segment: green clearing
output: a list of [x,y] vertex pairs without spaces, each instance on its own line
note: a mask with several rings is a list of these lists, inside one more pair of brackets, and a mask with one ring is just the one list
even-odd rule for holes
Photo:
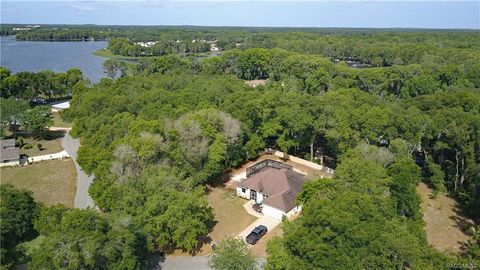
[[76,188],[76,173],[74,165],[71,159],[65,160],[51,160],[22,167],[4,168],[0,168],[0,175],[2,184],[11,184],[18,188],[32,191],[34,199],[38,202],[41,202],[50,205],[62,204],[68,207],[73,207]]
[[158,56],[153,56],[135,57],[119,55],[116,55],[114,54],[109,50],[105,48],[104,49],[100,49],[92,53],[93,55],[102,57],[107,58],[122,60],[138,60],[144,58],[158,58]]
[[[35,138],[31,136],[23,137],[23,145],[20,150],[20,154],[24,154],[30,157],[50,154],[57,153],[63,150],[63,148],[61,144],[61,140],[63,136],[63,132],[59,131],[56,132],[52,132],[52,138],[43,139]],[[37,148],[37,144],[41,144],[41,149]],[[32,147],[30,148],[26,145],[31,145]]]

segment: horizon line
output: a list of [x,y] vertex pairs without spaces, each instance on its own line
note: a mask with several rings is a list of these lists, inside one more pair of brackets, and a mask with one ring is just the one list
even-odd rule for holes
[[447,28],[443,27],[437,28],[415,27],[369,27],[341,26],[266,26],[268,25],[260,26],[230,25],[201,25],[189,24],[185,25],[169,24],[107,24],[81,23],[82,24],[63,23],[22,23],[0,22],[0,25],[40,25],[53,26],[57,25],[70,26],[127,26],[150,27],[201,27],[222,28],[220,27],[229,28],[281,28],[304,29],[354,29],[358,30],[362,29],[389,30],[387,29],[398,30],[469,30],[480,31],[480,26],[476,28]]

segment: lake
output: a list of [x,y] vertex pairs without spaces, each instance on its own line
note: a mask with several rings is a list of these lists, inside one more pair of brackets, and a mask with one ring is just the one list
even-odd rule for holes
[[51,70],[55,72],[64,72],[72,68],[77,68],[81,70],[86,77],[95,83],[100,81],[101,78],[105,76],[103,72],[102,65],[106,58],[95,56],[91,53],[107,46],[107,41],[79,42],[59,42],[25,41],[16,41],[14,36],[0,36],[1,51],[0,56],[0,65],[9,69],[14,73],[24,71],[37,72],[41,70]]

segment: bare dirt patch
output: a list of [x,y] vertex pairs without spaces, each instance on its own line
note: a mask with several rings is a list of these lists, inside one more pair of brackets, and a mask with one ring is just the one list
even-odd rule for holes
[[426,225],[425,227],[428,243],[435,247],[438,251],[451,251],[455,253],[459,253],[463,251],[463,247],[469,238],[468,229],[475,224],[473,221],[465,216],[456,201],[445,194],[440,194],[435,198],[431,198],[432,190],[425,183],[420,183],[417,190],[422,199],[421,208],[423,212],[423,219]]
[[48,205],[62,204],[68,207],[73,207],[76,188],[76,173],[74,165],[71,159],[65,160],[51,160],[24,166],[25,167],[4,168],[0,169],[0,176],[2,185],[8,183],[20,188],[32,191],[34,199],[38,202],[42,202]]
[[244,82],[251,87],[255,87],[254,88],[258,86],[262,86],[266,84],[267,80],[249,80]]

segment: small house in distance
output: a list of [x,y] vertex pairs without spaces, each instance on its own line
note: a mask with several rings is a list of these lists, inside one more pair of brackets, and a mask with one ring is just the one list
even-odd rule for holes
[[247,168],[246,173],[247,179],[237,184],[237,195],[246,199],[252,200],[261,205],[261,212],[265,215],[281,220],[284,216],[289,217],[301,211],[301,206],[297,206],[295,202],[298,195],[301,191],[306,180],[303,174],[294,171],[292,166],[273,160],[268,159]]
[[0,140],[0,162],[2,163],[15,162],[19,162],[20,156],[19,152],[19,148],[15,147],[15,139],[6,139],[4,140]]

